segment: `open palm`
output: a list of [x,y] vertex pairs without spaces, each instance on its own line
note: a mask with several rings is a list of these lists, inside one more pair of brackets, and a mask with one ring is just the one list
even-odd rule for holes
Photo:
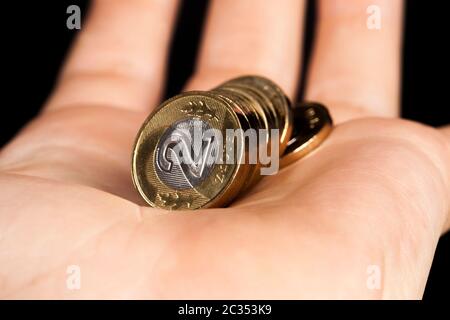
[[[422,295],[438,239],[448,226],[450,183],[450,137],[444,132],[395,118],[380,118],[397,114],[401,2],[397,1],[377,1],[389,15],[383,29],[374,35],[361,24],[354,8],[367,8],[365,1],[338,0],[321,2],[319,32],[309,77],[307,97],[328,104],[338,124],[323,146],[305,159],[262,181],[247,195],[228,208],[171,213],[146,207],[132,186],[130,171],[130,160],[132,145],[139,126],[158,101],[171,26],[176,6],[175,1],[95,1],[90,17],[73,50],[58,86],[41,115],[26,127],[0,154],[0,298],[392,298],[418,298]],[[187,89],[207,89],[235,76],[246,74],[262,74],[275,80],[293,96],[299,67],[303,3],[297,0],[269,1],[262,7],[256,0],[212,2],[197,71]],[[67,288],[67,268],[72,265],[80,266],[81,286],[78,291]],[[368,271],[379,268],[380,287],[368,285]]]

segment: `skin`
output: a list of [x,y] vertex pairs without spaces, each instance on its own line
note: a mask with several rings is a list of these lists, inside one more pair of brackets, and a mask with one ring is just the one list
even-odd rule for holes
[[[327,104],[337,124],[332,134],[320,148],[303,160],[262,181],[247,195],[228,208],[181,213],[168,213],[145,206],[133,188],[130,176],[130,156],[134,138],[141,123],[159,101],[172,25],[176,14],[177,2],[173,0],[99,0],[93,2],[93,7],[73,48],[53,94],[39,116],[26,126],[0,153],[0,298],[296,298],[413,298],[421,298],[439,237],[448,230],[450,205],[450,130],[433,128],[399,118],[399,70],[402,27],[402,1],[325,0],[319,1],[319,22],[314,51],[307,81],[307,99]],[[300,67],[304,3],[297,0],[266,1],[262,7],[258,0],[214,0],[210,8],[196,70],[185,89],[208,89],[230,78],[244,74],[261,74],[279,83],[292,98],[295,94]],[[378,4],[383,11],[382,30],[376,31],[366,29],[366,7]],[[67,290],[67,268],[70,264],[81,267],[81,290]],[[372,271],[375,265],[380,272],[380,289],[370,289],[367,283]]]

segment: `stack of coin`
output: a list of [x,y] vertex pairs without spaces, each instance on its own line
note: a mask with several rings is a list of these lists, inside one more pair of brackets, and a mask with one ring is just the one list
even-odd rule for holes
[[[294,116],[302,118],[304,124],[315,117],[311,112],[294,112],[287,97],[277,85],[266,78],[255,76],[247,76],[231,80],[210,91],[204,92],[186,92],[164,102],[147,118],[138,134],[132,156],[132,178],[137,189],[145,201],[152,206],[172,210],[193,210],[201,208],[220,207],[225,206],[257,182],[261,177],[261,168],[268,165],[260,161],[259,154],[260,148],[266,148],[267,155],[279,157],[284,155],[286,148],[304,153],[305,148],[299,148],[299,143],[311,142],[313,128],[301,131],[303,136],[293,141]],[[256,133],[257,143],[251,143],[251,138],[245,134],[251,130]],[[290,156],[284,165],[294,162],[295,156]],[[316,106],[309,106],[309,110],[315,110]],[[259,156],[251,160],[252,155]],[[257,134],[264,131],[264,135]]]

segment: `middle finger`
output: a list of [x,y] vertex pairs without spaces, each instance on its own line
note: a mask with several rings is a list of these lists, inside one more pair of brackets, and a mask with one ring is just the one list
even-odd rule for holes
[[291,98],[295,95],[301,59],[301,45],[305,2],[301,0],[270,0],[265,1],[255,0],[213,0],[210,8],[196,71],[187,87],[191,90],[208,89],[224,81],[237,76],[247,74],[256,74],[268,77],[280,85]]

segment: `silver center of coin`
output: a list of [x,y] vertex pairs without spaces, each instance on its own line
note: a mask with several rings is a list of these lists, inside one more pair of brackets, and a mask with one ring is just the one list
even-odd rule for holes
[[162,136],[157,147],[155,159],[156,163],[155,167],[157,175],[161,182],[174,189],[181,190],[193,188],[200,184],[204,179],[208,177],[214,165],[217,156],[218,148],[218,142],[214,135],[210,134],[211,128],[208,123],[196,118],[192,118],[177,122],[167,129]]

